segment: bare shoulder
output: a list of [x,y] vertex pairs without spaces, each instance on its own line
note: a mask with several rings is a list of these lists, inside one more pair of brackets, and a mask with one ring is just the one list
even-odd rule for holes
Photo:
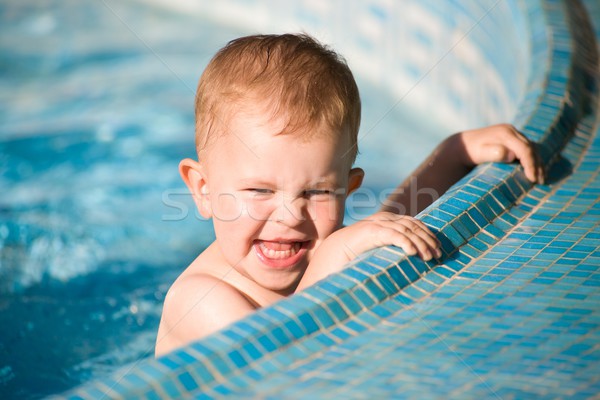
[[239,319],[251,313],[255,308],[240,291],[218,278],[202,273],[183,273],[175,282],[168,291],[164,302],[163,311],[156,343],[156,354],[160,355],[214,332]]

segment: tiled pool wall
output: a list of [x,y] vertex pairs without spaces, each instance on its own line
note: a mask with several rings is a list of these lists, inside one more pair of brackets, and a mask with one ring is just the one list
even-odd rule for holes
[[[207,398],[230,394],[263,397],[384,396],[434,398],[443,396],[520,398],[593,397],[600,393],[597,371],[600,365],[600,253],[599,249],[600,191],[597,104],[598,58],[594,32],[600,22],[600,6],[594,1],[529,1],[505,3],[507,25],[488,23],[487,28],[501,34],[507,26],[515,27],[527,52],[521,60],[510,60],[512,68],[527,60],[526,77],[514,77],[505,69],[474,71],[475,80],[496,75],[508,85],[497,93],[499,105],[510,92],[508,101],[518,105],[512,121],[530,138],[538,142],[544,162],[550,166],[549,184],[532,186],[517,165],[487,164],[474,170],[419,216],[442,239],[444,256],[439,264],[405,256],[399,248],[387,247],[366,253],[342,271],[293,296],[258,312],[207,338],[156,360],[147,359],[106,379],[81,386],[65,395],[70,398],[159,398],[183,396]],[[485,9],[473,2],[469,8],[450,1],[461,15],[480,15]],[[463,110],[467,120],[473,109],[464,102],[468,96],[447,106]],[[479,38],[486,49],[505,45],[496,35],[492,45]],[[485,64],[499,69],[494,50],[481,51],[496,61]],[[384,9],[382,1],[366,11]],[[510,116],[510,104],[500,111]],[[436,13],[441,22],[451,17]],[[418,2],[424,9],[434,2]],[[482,121],[494,116],[484,113]],[[258,8],[264,3],[247,3]]]

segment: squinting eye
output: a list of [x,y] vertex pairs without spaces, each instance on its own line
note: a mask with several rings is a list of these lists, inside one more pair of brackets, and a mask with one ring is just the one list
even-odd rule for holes
[[314,189],[316,190],[309,190],[305,191],[305,196],[308,197],[321,197],[330,196],[334,194],[334,192],[330,190],[322,189],[324,190],[318,190]]
[[269,194],[273,193],[273,191],[269,189],[257,188],[250,188],[246,190],[256,194]]

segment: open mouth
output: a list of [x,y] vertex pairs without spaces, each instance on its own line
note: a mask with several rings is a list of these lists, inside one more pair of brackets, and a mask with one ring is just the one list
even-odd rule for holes
[[307,247],[308,241],[278,241],[256,240],[253,246],[258,258],[267,266],[275,268],[284,268],[292,266],[298,262],[305,254]]

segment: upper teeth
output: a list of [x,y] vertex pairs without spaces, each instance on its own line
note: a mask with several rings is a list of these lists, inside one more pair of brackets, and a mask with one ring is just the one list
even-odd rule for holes
[[260,245],[262,253],[267,257],[273,259],[283,259],[288,258],[296,254],[300,250],[301,244],[300,242],[293,242],[291,248],[286,250],[276,250],[268,248],[262,241]]

